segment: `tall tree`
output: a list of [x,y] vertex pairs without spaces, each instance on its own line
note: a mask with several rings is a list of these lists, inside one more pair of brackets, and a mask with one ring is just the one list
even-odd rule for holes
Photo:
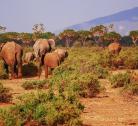
[[98,25],[100,26],[92,27],[91,27],[90,31],[92,34],[96,43],[100,44],[98,45],[103,45],[103,39],[104,33],[105,35],[108,31],[107,27],[103,25]]
[[104,40],[106,41],[113,42],[119,42],[121,38],[121,35],[119,33],[113,32],[108,32],[110,33],[106,33],[104,36]]
[[65,30],[61,33],[59,34],[59,38],[63,41],[65,42],[65,46],[68,47],[70,47],[72,42],[78,37],[77,33],[73,30],[72,29],[68,29],[66,30]]
[[77,32],[78,34],[78,39],[81,43],[82,46],[85,46],[86,45],[86,41],[87,39],[91,39],[92,37],[92,35],[90,31],[81,30]]
[[45,32],[45,28],[44,24],[40,23],[41,24],[35,24],[32,29],[33,31],[33,38],[34,40],[38,39],[41,34]]
[[92,27],[91,27],[90,31],[91,31],[94,37],[98,37],[103,36],[106,32],[107,34],[107,27],[106,27],[103,25],[98,25],[100,26]]
[[131,31],[129,35],[132,39],[134,45],[136,45],[138,41],[138,30],[134,31]]
[[38,24],[35,24],[32,29],[33,31],[33,33],[44,33],[45,29],[44,24],[40,24],[42,23]]

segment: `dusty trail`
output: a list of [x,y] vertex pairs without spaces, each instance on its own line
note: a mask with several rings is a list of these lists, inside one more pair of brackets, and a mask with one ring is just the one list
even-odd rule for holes
[[[120,95],[120,90],[122,90],[118,88],[116,89],[111,88],[109,81],[105,79],[101,80],[100,81],[102,86],[103,86],[106,88],[105,92],[100,94],[100,95],[95,98],[88,99],[90,98],[81,99],[82,103],[85,105],[85,109],[81,116],[82,119],[85,126],[129,126],[131,125],[138,126],[138,98],[137,96],[135,100],[127,99],[123,99],[125,98]],[[21,86],[22,82],[27,80],[38,79],[37,77],[32,77],[34,78],[30,78],[11,80],[1,80],[1,82],[5,85],[3,86],[10,87],[12,90],[13,95],[14,93],[14,97],[13,102],[15,102],[17,96],[30,92],[23,89]],[[12,104],[0,104],[0,107],[9,106]],[[44,79],[44,72],[41,77],[41,79]],[[30,91],[34,91],[36,90],[32,90]]]
[[107,80],[100,80],[102,85],[106,88],[106,89],[105,93],[99,95],[98,97],[90,99],[83,99],[82,101],[86,108],[85,109],[83,114],[82,115],[83,123],[89,126],[126,126],[133,125],[138,126],[138,100],[136,99],[132,101],[127,100],[123,98],[120,94],[120,90],[122,89],[114,89],[112,88]]

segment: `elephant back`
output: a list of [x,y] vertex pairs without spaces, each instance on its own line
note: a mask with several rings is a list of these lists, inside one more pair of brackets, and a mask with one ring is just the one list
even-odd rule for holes
[[46,53],[47,52],[49,52],[50,48],[50,46],[47,39],[38,39],[35,43],[33,47],[35,55],[35,57],[40,57]]
[[28,52],[25,54],[24,61],[26,63],[28,63],[34,59],[34,55],[33,52]]
[[56,45],[55,42],[55,40],[53,39],[48,39],[48,42],[52,50],[53,49],[54,50]]
[[121,50],[121,45],[119,43],[115,42],[113,43],[111,43],[108,47],[109,52],[112,52],[110,53],[115,52],[119,53]]
[[16,45],[15,42],[11,41],[13,42],[9,42],[5,43],[5,44],[2,49],[1,51],[1,55],[3,59],[4,59],[7,64],[12,64],[15,60],[16,49]]
[[54,51],[58,53],[58,54],[61,58],[62,59],[66,58],[68,55],[67,50],[63,49],[57,49]]
[[54,52],[50,53],[47,53],[44,58],[44,64],[52,68],[54,68],[58,66],[60,62],[60,59],[58,53]]

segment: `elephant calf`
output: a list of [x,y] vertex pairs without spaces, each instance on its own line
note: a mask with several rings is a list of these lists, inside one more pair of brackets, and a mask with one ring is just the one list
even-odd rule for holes
[[[4,61],[5,65],[7,69],[7,71],[9,71],[9,79],[12,79],[17,77],[17,75],[19,79],[20,78],[22,77],[22,60],[23,50],[21,46],[13,41],[12,42],[8,42],[4,44],[3,43],[0,47],[0,55],[1,57]],[[18,73],[16,76],[16,66],[18,66]],[[8,68],[9,66],[9,69]]]
[[55,49],[55,41],[52,39],[38,39],[33,46],[34,52],[38,67],[38,75],[40,78],[41,72],[41,67],[44,63],[43,60],[44,62],[44,57],[46,53],[50,52]]
[[28,63],[34,60],[35,56],[34,56],[33,52],[27,52],[25,55],[24,59],[24,63]]
[[108,49],[109,53],[114,54],[119,54],[119,53],[121,50],[121,45],[119,43],[115,42],[113,43],[111,43],[108,47]]
[[64,61],[65,58],[68,57],[68,53],[67,50],[63,49],[57,49],[53,52],[59,53],[58,54],[60,58],[61,63],[63,61]]
[[48,68],[52,69],[51,70],[56,67],[60,65],[60,58],[58,54],[59,53],[53,52],[49,53],[47,53],[44,58],[44,64],[45,74],[45,78],[48,78]]

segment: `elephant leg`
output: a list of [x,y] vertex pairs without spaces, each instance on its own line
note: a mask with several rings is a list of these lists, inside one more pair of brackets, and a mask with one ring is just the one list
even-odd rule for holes
[[42,70],[41,66],[42,66],[40,62],[38,64],[38,77],[40,78]]
[[16,57],[18,68],[18,78],[22,78],[22,59],[20,54],[17,54]]
[[14,71],[14,65],[9,65],[9,79],[15,79],[16,77]]
[[50,68],[50,75],[52,75],[52,73],[54,69],[55,68]]
[[14,77],[17,78],[17,75],[16,64],[14,64]]
[[48,78],[48,66],[46,65],[44,66],[45,72],[45,78]]
[[6,73],[8,73],[8,66],[5,62],[4,65],[5,70],[6,68]]

